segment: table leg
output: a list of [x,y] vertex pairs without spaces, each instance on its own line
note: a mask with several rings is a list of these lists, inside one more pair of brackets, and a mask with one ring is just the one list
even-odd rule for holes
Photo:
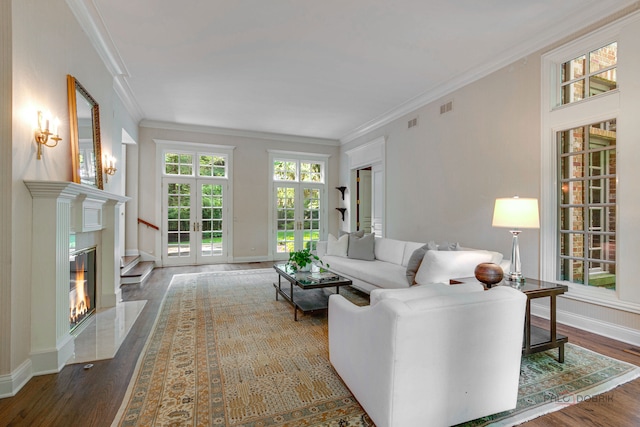
[[559,347],[558,348],[558,362],[560,363],[564,363],[564,343],[560,343]]
[[290,294],[291,302],[294,308],[294,321],[297,321],[297,309],[296,305],[294,301],[294,294],[293,287],[293,283],[290,283]]
[[527,298],[525,314],[525,320],[524,343],[524,347],[527,352],[530,350],[531,342],[531,319],[530,304],[530,300],[531,299]]

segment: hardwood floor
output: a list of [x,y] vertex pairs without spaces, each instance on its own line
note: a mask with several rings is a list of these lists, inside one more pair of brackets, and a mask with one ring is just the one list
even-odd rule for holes
[[[93,368],[84,370],[84,364],[70,365],[57,374],[34,377],[15,397],[0,399],[0,426],[84,426],[109,426],[121,404],[139,355],[143,348],[171,278],[175,274],[197,272],[235,270],[271,267],[272,263],[253,263],[249,264],[230,264],[194,267],[176,267],[155,269],[144,284],[123,287],[123,300],[147,300],[147,303],[114,359],[93,362]],[[599,396],[597,400],[578,404],[522,424],[528,427],[541,426],[640,426],[640,378]],[[558,324],[559,332],[568,336],[570,342],[609,356],[635,364],[640,366],[640,355],[627,352],[631,345]],[[534,323],[543,323],[539,318]]]

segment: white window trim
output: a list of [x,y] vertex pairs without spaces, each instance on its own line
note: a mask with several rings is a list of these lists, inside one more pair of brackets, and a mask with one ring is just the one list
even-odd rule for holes
[[[322,208],[320,213],[321,227],[324,233],[319,238],[326,241],[328,232],[328,212],[327,179],[329,171],[329,161],[330,155],[326,154],[300,152],[276,150],[267,150],[269,159],[269,164],[267,181],[268,185],[268,198],[269,202],[268,209],[269,233],[268,246],[268,257],[273,260],[276,254],[274,250],[276,236],[274,212],[273,206],[274,194],[274,183],[280,183],[284,184],[289,183],[302,185],[307,184],[324,187],[321,193],[321,202]],[[323,162],[323,183],[318,183],[295,180],[297,181],[277,180],[274,179],[274,169],[273,164],[276,159],[281,160],[303,161],[308,160]]]
[[[621,82],[614,90],[576,102],[560,105],[559,82],[559,65],[577,57],[584,53],[589,52],[616,41],[620,50],[619,36],[622,27],[627,20],[621,20],[549,52],[541,57],[541,227],[540,231],[541,239],[540,250],[541,280],[564,284],[569,287],[569,292],[564,295],[569,298],[609,307],[640,313],[639,304],[625,302],[619,299],[620,287],[617,282],[615,291],[566,282],[557,279],[558,240],[558,178],[556,138],[559,131],[618,118],[620,114],[620,100]],[[615,219],[619,224],[619,216]],[[618,241],[622,236],[617,236]]]
[[[227,245],[227,262],[233,262],[233,208],[234,204],[233,199],[233,153],[236,147],[229,145],[221,145],[170,140],[152,139],[156,145],[156,156],[155,163],[156,167],[155,200],[157,200],[155,214],[157,218],[163,218],[162,213],[163,206],[162,185],[162,179],[166,177],[187,177],[183,175],[166,175],[164,168],[164,156],[167,151],[189,153],[193,153],[222,154],[227,156],[227,177],[199,177],[195,173],[192,178],[198,178],[216,180],[223,180],[227,182],[227,189],[226,204],[228,209],[226,213],[228,220],[226,225],[228,238]],[[162,263],[162,238],[156,240],[156,262]],[[160,232],[165,233],[160,225]]]

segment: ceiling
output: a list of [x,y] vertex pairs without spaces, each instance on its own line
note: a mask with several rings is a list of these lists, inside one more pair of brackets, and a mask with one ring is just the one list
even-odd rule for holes
[[[618,0],[437,0],[330,0],[308,1],[281,0],[67,0],[94,42],[99,39],[103,55],[136,117],[145,121],[261,132],[346,141],[441,97],[452,90],[521,58],[634,2]],[[83,19],[78,7],[90,12]]]

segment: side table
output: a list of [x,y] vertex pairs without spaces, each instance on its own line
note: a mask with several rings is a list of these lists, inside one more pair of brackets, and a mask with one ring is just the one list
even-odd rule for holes
[[[532,279],[526,278],[523,284],[512,285],[505,280],[493,286],[511,286],[521,291],[526,294],[527,298],[525,318],[525,325],[522,355],[531,354],[551,349],[558,348],[558,362],[564,363],[564,344],[568,342],[568,337],[557,333],[556,307],[556,297],[564,293],[568,290],[568,286]],[[531,324],[531,309],[530,307],[531,299],[550,297],[550,316],[548,329],[538,327]],[[475,277],[451,279],[449,284],[474,283],[479,283]]]

